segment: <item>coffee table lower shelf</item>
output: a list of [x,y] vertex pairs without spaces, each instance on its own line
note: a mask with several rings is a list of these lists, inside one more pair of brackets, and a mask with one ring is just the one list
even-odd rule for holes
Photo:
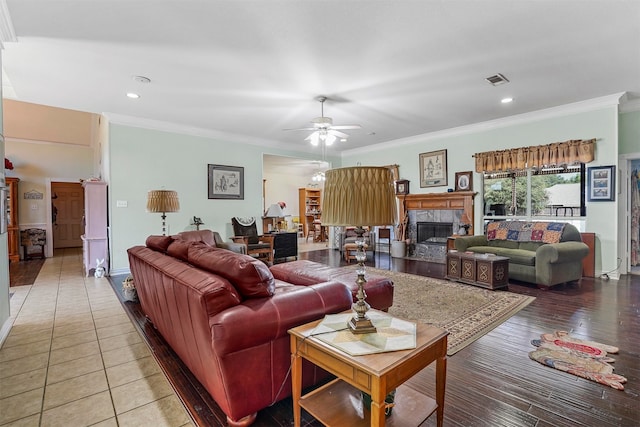
[[[301,407],[326,426],[345,426],[354,427],[361,426],[365,427],[371,425],[369,409],[364,409],[361,392],[344,381],[336,379],[302,396],[299,402]],[[437,410],[437,404],[435,400],[402,384],[397,390],[395,396],[395,405],[390,416],[386,418],[385,426],[405,427],[418,426]]]

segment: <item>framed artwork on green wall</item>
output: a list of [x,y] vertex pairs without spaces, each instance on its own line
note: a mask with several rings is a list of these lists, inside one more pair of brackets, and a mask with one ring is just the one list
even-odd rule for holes
[[447,149],[423,153],[419,154],[420,180],[420,188],[439,186],[446,186],[448,182],[447,177]]
[[599,166],[597,167],[589,167],[587,171],[588,180],[587,183],[587,192],[589,201],[615,201],[615,166]]
[[244,168],[242,167],[208,164],[208,199],[231,199],[244,200]]

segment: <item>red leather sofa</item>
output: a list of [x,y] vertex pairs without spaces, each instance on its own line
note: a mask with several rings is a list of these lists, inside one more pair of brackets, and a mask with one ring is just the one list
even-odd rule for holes
[[[291,395],[290,366],[290,340],[287,332],[290,328],[321,318],[326,314],[340,312],[350,308],[353,298],[349,288],[339,281],[298,277],[295,272],[288,272],[289,281],[275,277],[265,264],[249,256],[214,247],[207,233],[199,237],[210,244],[205,244],[194,235],[200,231],[173,236],[149,236],[145,246],[136,246],[128,249],[128,256],[142,310],[180,358],[211,395],[227,416],[229,426],[246,426],[254,422],[257,411]],[[327,376],[326,372],[309,363],[303,367],[303,387],[311,386]],[[355,282],[355,271],[349,280]]]

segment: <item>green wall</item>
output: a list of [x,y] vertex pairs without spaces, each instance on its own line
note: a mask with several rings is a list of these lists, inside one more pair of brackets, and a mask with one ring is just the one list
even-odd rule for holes
[[[162,189],[178,191],[180,203],[180,212],[167,214],[168,235],[193,228],[190,223],[193,216],[201,217],[206,228],[218,231],[226,241],[232,235],[231,216],[250,216],[259,217],[263,214],[262,187],[263,174],[262,169],[263,154],[267,153],[314,160],[318,155],[287,150],[281,150],[196,136],[140,128],[114,123],[109,126],[108,160],[109,192],[112,270],[116,273],[128,269],[127,248],[144,243],[150,234],[161,234],[161,214],[146,212],[146,198],[149,190]],[[208,199],[207,164],[216,164],[244,167],[244,200]],[[338,158],[326,159],[336,165],[341,164]],[[117,207],[118,201],[126,202],[127,207]]]
[[620,114],[619,127],[619,135],[620,139],[619,150],[619,154],[631,154],[640,152],[640,111],[634,111]]
[[[448,188],[454,188],[455,172],[475,170],[473,153],[525,146],[540,145],[573,139],[587,139],[596,138],[596,159],[588,166],[605,165],[618,165],[618,121],[617,104],[593,110],[553,117],[537,119],[532,115],[528,121],[524,119],[508,119],[498,122],[467,127],[406,140],[392,141],[374,148],[350,151],[343,156],[343,166],[354,165],[359,162],[364,165],[385,165],[391,162],[400,164],[399,173],[401,178],[410,180],[410,193],[446,192]],[[618,227],[617,222],[618,200],[611,202],[588,203],[584,231],[596,232],[598,241],[596,269],[600,271],[608,271],[616,268]],[[448,157],[448,186],[420,188],[419,181],[419,153],[446,149]],[[482,215],[482,204],[479,195],[475,201],[475,226],[479,227]],[[480,175],[474,172],[473,177],[474,191],[479,191]]]

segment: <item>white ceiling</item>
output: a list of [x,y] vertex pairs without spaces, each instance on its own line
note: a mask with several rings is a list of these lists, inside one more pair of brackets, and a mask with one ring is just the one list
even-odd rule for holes
[[[2,38],[5,96],[28,102],[109,115],[119,120],[169,124],[238,141],[309,150],[305,132],[283,132],[284,128],[306,127],[311,119],[321,114],[317,96],[326,94],[325,113],[337,124],[361,124],[363,129],[350,131],[349,141],[336,143],[331,153],[625,92],[630,99],[640,98],[640,0],[479,0],[367,1],[345,0],[199,0],[0,0],[0,34]],[[503,73],[511,83],[495,87],[484,80],[495,73]],[[152,79],[147,85],[133,80],[137,74]],[[129,90],[142,95],[134,101],[124,96]],[[499,103],[505,95],[515,98],[512,104]]]

